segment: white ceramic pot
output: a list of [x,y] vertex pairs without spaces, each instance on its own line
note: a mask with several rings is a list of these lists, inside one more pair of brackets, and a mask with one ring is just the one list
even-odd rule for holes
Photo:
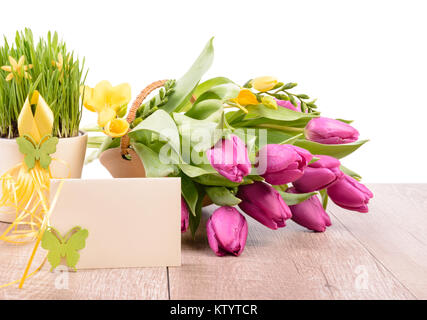
[[[52,174],[55,178],[81,178],[82,171],[84,163],[88,137],[86,133],[75,137],[59,139],[56,152],[51,156],[58,161],[52,161],[50,168],[51,168]],[[15,139],[6,139],[0,138],[0,175],[1,175],[14,166],[23,161],[23,156],[19,151],[18,146]],[[15,216],[15,211],[10,208],[0,208],[0,222],[12,222]],[[0,198],[2,193],[0,184]]]

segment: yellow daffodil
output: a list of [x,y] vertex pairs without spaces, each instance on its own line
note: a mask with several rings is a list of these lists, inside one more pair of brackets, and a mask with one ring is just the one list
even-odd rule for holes
[[251,83],[254,89],[261,92],[265,92],[270,90],[273,89],[278,82],[279,81],[275,78],[270,76],[262,76],[264,77],[260,77],[254,78],[251,82]]
[[5,79],[7,80],[5,81],[9,81],[13,79],[15,73],[20,76],[24,76],[27,79],[31,79],[31,76],[26,71],[32,68],[33,67],[30,63],[30,65],[24,65],[25,60],[25,56],[21,56],[17,62],[13,57],[9,56],[9,58],[10,66],[2,66],[1,69],[9,73]]
[[248,89],[241,89],[237,97],[237,98],[234,99],[234,103],[235,102],[242,106],[252,105],[256,105],[259,104],[257,98],[254,93],[253,93]]
[[131,89],[129,84],[124,83],[114,87],[107,81],[102,81],[93,88],[86,86],[80,90],[83,97],[83,105],[90,111],[98,113],[98,124],[100,127],[104,127],[111,121],[115,119],[119,110],[123,108],[123,106],[128,104],[131,98]]
[[129,123],[124,119],[117,118],[110,121],[105,125],[104,129],[104,133],[111,137],[115,138],[124,136],[128,131],[129,129]]

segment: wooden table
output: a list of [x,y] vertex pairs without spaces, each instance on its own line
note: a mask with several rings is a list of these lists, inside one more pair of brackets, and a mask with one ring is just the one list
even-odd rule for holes
[[[121,269],[68,272],[50,272],[46,264],[40,272],[26,282],[24,289],[18,289],[16,285],[0,290],[0,299],[246,299],[427,299],[427,185],[405,184],[375,184],[369,186],[376,196],[371,202],[369,214],[352,213],[331,204],[329,211],[333,224],[325,233],[312,233],[290,221],[287,227],[276,231],[269,230],[249,217],[249,234],[246,249],[240,257],[216,257],[208,246],[204,227],[206,219],[215,207],[206,208],[202,227],[193,242],[189,234],[183,236],[182,268],[153,268]],[[20,277],[32,246],[17,247],[0,243],[0,284]],[[0,224],[0,230],[4,230],[5,224]]]

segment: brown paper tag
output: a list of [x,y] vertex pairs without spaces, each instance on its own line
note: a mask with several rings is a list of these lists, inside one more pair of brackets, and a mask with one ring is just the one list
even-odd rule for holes
[[105,151],[101,154],[99,159],[101,163],[110,173],[114,178],[139,178],[146,177],[145,170],[142,162],[139,157],[133,149],[129,149],[130,160],[124,159],[121,154],[121,148],[113,148]]

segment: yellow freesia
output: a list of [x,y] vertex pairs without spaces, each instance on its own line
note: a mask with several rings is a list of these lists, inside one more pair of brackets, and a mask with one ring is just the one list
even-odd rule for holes
[[30,63],[30,65],[24,65],[25,60],[25,56],[21,56],[17,62],[13,57],[9,56],[9,58],[10,66],[2,66],[1,69],[10,73],[6,76],[5,80],[8,81],[12,80],[14,77],[14,73],[19,74],[17,75],[23,76],[27,79],[31,79],[31,77],[28,73],[27,70],[31,69],[33,67]]
[[261,92],[265,92],[270,90],[273,89],[278,82],[279,81],[275,78],[270,76],[262,76],[264,77],[260,77],[254,78],[251,82],[251,83],[254,89]]
[[80,93],[83,98],[83,104],[85,108],[92,112],[96,112],[95,108],[94,107],[90,105],[91,97],[92,99],[94,89],[89,87],[90,86],[82,86],[80,89]]
[[129,103],[131,96],[131,89],[129,84],[125,83],[119,85],[114,87],[107,81],[102,81],[95,86],[92,97],[90,103],[98,112],[103,109],[107,108],[111,108],[116,111],[122,106]]
[[123,105],[127,105],[131,98],[131,89],[129,84],[124,83],[114,87],[107,81],[101,81],[93,88],[86,86],[81,89],[83,97],[83,105],[90,111],[98,113],[98,124],[100,127],[104,127],[111,121],[115,119],[119,110]]
[[128,132],[129,128],[129,123],[124,119],[117,118],[110,121],[105,125],[104,129],[104,133],[114,138],[121,137],[125,135]]
[[[38,91],[35,91],[32,96],[30,100],[28,96],[21,111],[18,118],[18,130],[20,136],[27,135],[32,137],[36,143],[39,143],[42,138],[47,135],[52,134],[52,130],[53,126],[54,118],[53,112],[39,93]],[[31,104],[36,105],[35,113],[33,114]]]
[[259,104],[257,98],[254,93],[253,93],[248,89],[241,89],[237,97],[237,98],[234,99],[235,102],[242,106],[252,105],[256,105]]

